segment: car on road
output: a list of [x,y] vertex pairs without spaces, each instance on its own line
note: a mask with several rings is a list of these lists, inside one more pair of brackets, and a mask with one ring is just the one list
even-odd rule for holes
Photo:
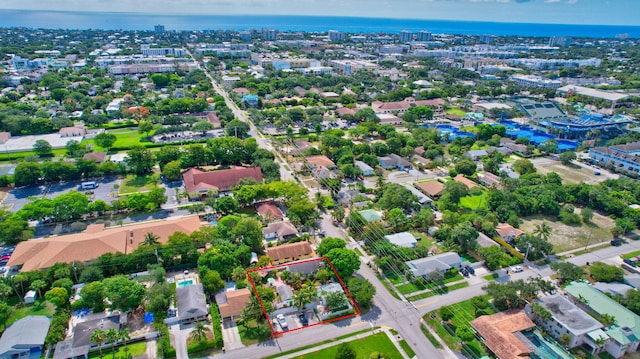
[[309,324],[308,320],[304,314],[299,314],[298,317],[300,321],[303,326],[308,326]]
[[511,268],[511,272],[512,271],[516,273],[522,272],[523,270],[522,266],[514,266]]
[[288,324],[283,314],[278,314],[276,317],[277,320],[280,326],[283,330],[287,330],[288,328]]
[[610,243],[612,246],[616,246],[616,247],[620,246],[624,243],[622,239],[620,238],[615,238],[617,239],[613,239]]
[[593,173],[595,174],[594,175],[598,176],[601,175],[601,172],[597,171]]

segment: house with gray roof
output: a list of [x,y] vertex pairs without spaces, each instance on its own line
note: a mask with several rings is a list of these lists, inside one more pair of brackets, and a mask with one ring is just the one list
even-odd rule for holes
[[378,157],[379,162],[380,166],[386,169],[396,169],[404,171],[409,171],[412,167],[411,163],[406,159],[396,154],[391,154],[382,157]]
[[360,161],[354,161],[354,165],[358,167],[363,172],[363,176],[373,176],[374,174],[374,169],[370,166],[364,162]]
[[463,155],[466,157],[474,161],[476,161],[488,155],[487,151],[485,150],[469,150]]
[[39,358],[41,357],[46,337],[49,329],[51,318],[44,316],[27,316],[15,322],[6,328],[0,340],[0,359],[27,358]]
[[557,340],[561,339],[564,334],[568,335],[570,339],[568,345],[569,349],[575,347],[585,344],[589,345],[593,348],[594,344],[592,339],[587,334],[602,329],[603,325],[598,321],[585,312],[561,294],[555,294],[549,296],[543,297],[535,301],[551,313],[551,318],[548,320],[543,320],[532,313],[531,305],[527,305],[525,312]]
[[208,313],[208,309],[202,283],[195,284],[176,288],[176,292],[178,312],[178,319],[181,324],[186,324],[207,319]]
[[391,243],[397,246],[409,248],[415,247],[417,243],[417,239],[409,232],[403,232],[399,233],[387,235],[383,236]]
[[432,256],[405,262],[409,269],[415,277],[424,277],[435,271],[446,272],[452,269],[459,269],[462,264],[462,260],[458,254],[454,252],[447,252]]
[[90,349],[96,347],[95,343],[91,342],[90,338],[93,332],[98,329],[105,330],[114,329],[117,331],[120,327],[120,315],[116,314],[82,322],[77,324],[76,325],[73,330],[73,338],[57,343],[54,351],[53,359],[67,359],[88,358],[88,353]]

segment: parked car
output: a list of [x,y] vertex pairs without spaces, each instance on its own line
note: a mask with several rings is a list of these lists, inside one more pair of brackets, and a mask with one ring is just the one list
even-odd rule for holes
[[472,275],[475,275],[475,270],[472,268],[474,267],[468,266],[466,268],[468,272]]
[[594,175],[598,176],[601,175],[601,172],[597,171],[593,173],[595,174]]
[[637,266],[634,260],[633,260],[629,258],[625,258],[624,260],[623,258],[623,262],[633,267],[636,267]]
[[301,314],[297,317],[299,317],[300,321],[303,326],[308,326],[309,323],[308,320],[304,314]]
[[512,271],[516,273],[522,272],[523,270],[524,269],[520,266],[515,266],[511,268],[511,272]]
[[610,242],[612,246],[620,246],[624,243],[622,239],[621,238],[618,238],[614,239]]
[[279,324],[283,330],[287,330],[288,329],[288,325],[285,318],[283,314],[278,314],[276,317],[277,320]]
[[7,261],[9,260],[11,256],[9,255],[5,255],[1,257],[0,256],[0,261],[7,260]]
[[469,277],[469,273],[465,267],[464,267],[460,269],[460,273],[465,277]]

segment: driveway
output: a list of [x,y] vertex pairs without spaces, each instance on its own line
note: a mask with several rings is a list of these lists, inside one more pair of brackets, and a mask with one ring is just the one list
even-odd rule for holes
[[174,339],[173,347],[175,348],[176,352],[176,359],[189,359],[187,348],[187,341],[190,333],[194,325],[188,325],[184,326],[177,324],[169,327],[170,333]]
[[242,344],[241,340],[237,325],[235,321],[230,319],[224,319],[222,326],[222,333],[224,344],[224,346],[227,351],[245,347],[246,346]]

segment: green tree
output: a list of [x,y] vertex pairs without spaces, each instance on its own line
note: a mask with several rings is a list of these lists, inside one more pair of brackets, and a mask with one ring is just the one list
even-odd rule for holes
[[354,272],[360,268],[360,261],[358,255],[354,251],[344,248],[335,248],[327,252],[326,256],[331,262],[341,278],[346,279],[350,277]]
[[536,318],[542,321],[542,322],[546,322],[552,319],[553,316],[551,312],[541,305],[541,304],[537,302],[533,302],[532,304],[531,302],[531,309]]
[[118,333],[116,329],[114,328],[110,328],[106,331],[105,335],[106,337],[106,341],[111,344],[112,354],[112,358],[115,358],[115,345],[118,339]]
[[455,165],[455,169],[457,173],[462,174],[467,176],[471,176],[476,172],[477,168],[477,167],[476,163],[472,161],[467,159],[465,159],[458,161]]
[[65,288],[58,287],[54,287],[45,293],[45,299],[58,307],[61,307],[68,304],[69,298],[69,294]]
[[225,283],[218,272],[214,270],[208,270],[202,277],[202,282],[205,289],[210,293],[216,293],[225,287]]
[[238,201],[234,198],[230,196],[224,196],[217,199],[214,204],[213,208],[219,215],[225,216],[229,214],[236,213],[239,211],[239,206]]
[[225,128],[225,133],[229,136],[233,136],[241,139],[247,137],[249,130],[249,125],[239,120],[235,119],[228,122]]
[[207,336],[209,332],[209,329],[205,326],[205,322],[199,321],[194,323],[194,327],[191,333],[190,332],[190,337],[200,343],[203,343],[207,341]]
[[325,301],[327,305],[332,311],[336,311],[346,307],[348,303],[348,299],[345,293],[341,291],[333,291],[335,292],[323,293]]
[[125,358],[127,356],[128,350],[128,342],[131,338],[129,329],[125,327],[118,330],[118,340],[122,341],[124,345]]
[[458,326],[455,331],[456,336],[460,338],[462,341],[467,342],[474,340],[475,336],[473,332],[469,326],[468,325],[464,325],[462,326]]
[[577,159],[577,156],[575,152],[569,151],[567,151],[560,154],[559,157],[561,161],[564,165],[568,165],[572,163],[572,161]]
[[6,324],[9,318],[14,311],[13,307],[4,302],[0,302],[0,324],[2,324],[3,331],[5,328],[6,330]]
[[349,343],[345,342],[345,343],[340,344],[337,349],[334,359],[356,359],[357,357],[356,351],[353,348]]
[[324,238],[318,247],[316,251],[320,256],[324,256],[331,250],[335,248],[346,248],[346,242],[340,238],[332,237],[326,237],[328,238]]
[[32,185],[36,183],[40,178],[42,174],[41,169],[39,164],[34,162],[20,162],[17,166],[14,173],[14,180],[16,187]]
[[102,348],[103,344],[107,341],[106,331],[105,331],[101,329],[96,329],[91,333],[90,337],[90,341],[96,344],[99,348],[100,358],[104,357],[103,356]]
[[516,246],[523,252],[528,254],[526,259],[534,261],[545,257],[553,252],[553,245],[543,238],[541,237],[529,235],[524,235],[516,238]]
[[179,160],[175,160],[167,163],[163,166],[162,174],[169,180],[179,180],[181,177],[181,163]]
[[38,292],[38,297],[41,298],[42,298],[42,292],[41,294],[42,289],[46,288],[47,287],[47,283],[45,280],[41,279],[35,279],[37,280],[33,280],[30,285],[30,289]]
[[53,151],[52,146],[46,140],[38,139],[40,140],[36,140],[33,146],[33,149],[36,154],[41,157],[50,156],[52,155]]
[[595,281],[600,282],[604,282],[608,283],[613,282],[622,282],[624,279],[624,271],[619,267],[614,265],[610,265],[602,262],[597,262],[592,264],[589,268],[590,275]]
[[358,277],[353,277],[348,280],[347,285],[349,292],[353,298],[360,307],[366,308],[370,308],[373,298],[376,293],[376,289],[367,279]]
[[550,268],[556,272],[562,282],[565,283],[577,280],[582,279],[585,273],[582,268],[572,263],[568,262],[555,262],[551,264]]
[[580,214],[584,223],[590,223],[593,218],[593,214],[594,214],[592,209],[588,207],[583,207]]
[[204,121],[199,121],[194,124],[193,123],[192,130],[196,132],[200,132],[203,136],[207,133],[206,132],[214,129],[214,125],[210,122],[206,120],[202,120]]
[[110,307],[125,312],[129,310],[135,309],[140,305],[145,294],[145,288],[143,285],[129,279],[123,275],[106,278],[103,282],[106,296],[111,304]]
[[128,151],[125,159],[126,163],[130,166],[133,172],[138,175],[143,175],[151,172],[155,164],[155,160],[152,152],[148,149],[143,146],[139,145],[135,145]]
[[159,236],[158,236],[151,232],[147,232],[141,245],[148,246],[156,246],[160,244],[159,240]]
[[166,87],[169,83],[170,80],[168,76],[164,74],[152,74],[150,78],[151,80],[154,84],[156,88],[161,88]]
[[94,312],[100,312],[104,310],[105,300],[105,289],[104,285],[100,282],[91,282],[85,286],[80,290],[80,294],[86,306],[94,310]]
[[153,123],[151,121],[147,120],[143,120],[139,122],[138,127],[138,133],[147,135],[151,132],[153,131],[154,127]]
[[111,149],[111,148],[114,144],[116,142],[117,138],[114,134],[110,134],[105,132],[104,132],[97,134],[94,138],[94,140],[95,144],[102,148],[107,150],[107,151]]
[[394,232],[398,232],[407,227],[409,221],[407,217],[402,210],[398,208],[390,209],[386,214],[385,219],[387,223],[392,229]]
[[469,189],[465,184],[455,181],[448,181],[445,186],[443,193],[443,199],[447,200],[456,205],[459,203],[461,198],[467,196],[469,193]]
[[544,221],[540,224],[536,224],[535,229],[533,232],[535,235],[547,241],[548,241],[550,236],[552,233],[552,229],[550,225],[545,221]]
[[525,159],[520,159],[518,160],[517,160],[513,163],[512,168],[521,175],[523,175],[536,172],[536,168],[535,167],[529,160]]
[[464,222],[456,227],[454,231],[454,235],[453,240],[459,245],[463,252],[466,252],[470,250],[475,250],[477,246],[478,231],[468,222]]

